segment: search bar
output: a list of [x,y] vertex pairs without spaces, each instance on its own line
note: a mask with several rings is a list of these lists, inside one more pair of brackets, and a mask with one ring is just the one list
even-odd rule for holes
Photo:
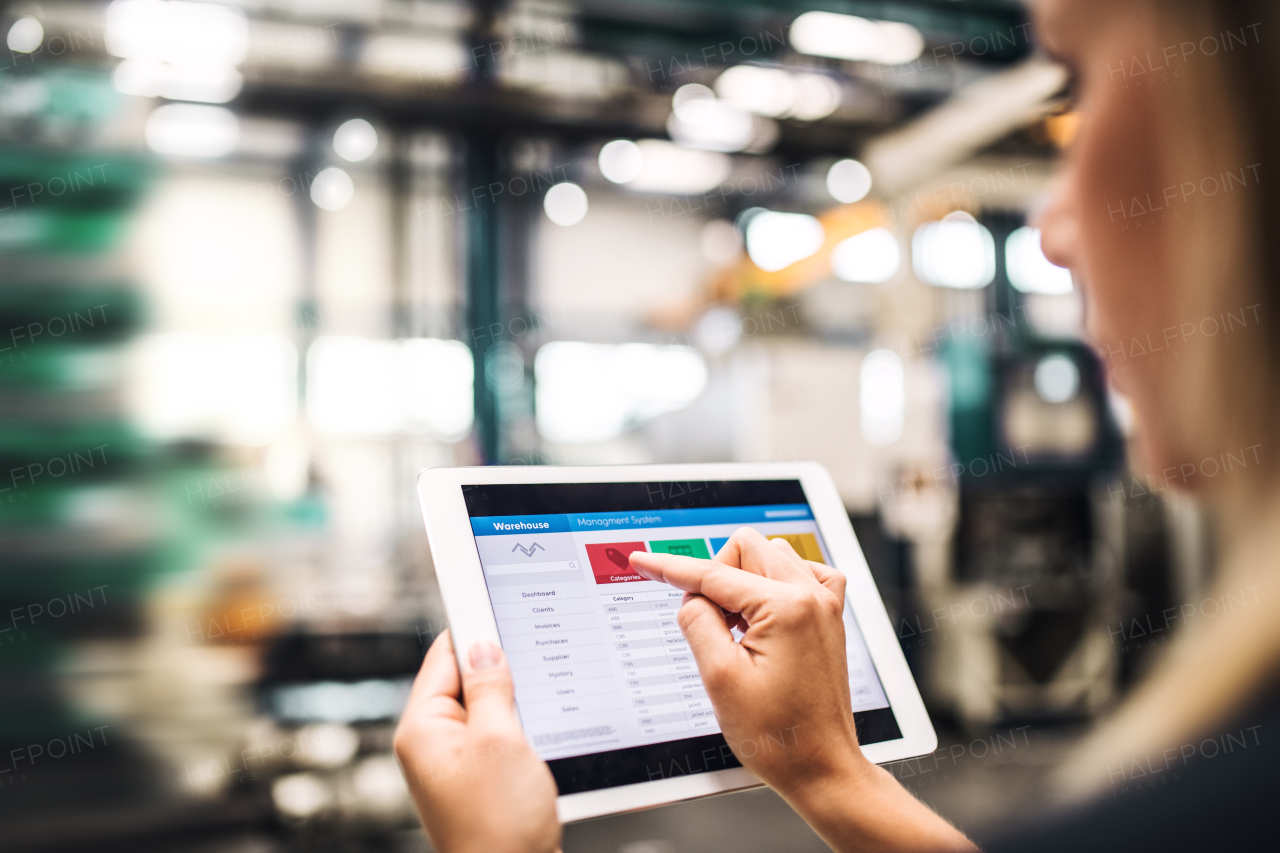
[[581,571],[579,561],[546,561],[517,564],[504,564],[485,566],[484,571],[487,576],[522,574],[552,571]]
[[766,518],[808,518],[810,513],[807,509],[794,509],[792,510],[766,510],[764,514]]

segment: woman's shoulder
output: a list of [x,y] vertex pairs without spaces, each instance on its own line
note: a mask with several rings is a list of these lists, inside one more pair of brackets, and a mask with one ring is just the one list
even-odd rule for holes
[[1154,754],[1128,757],[1108,768],[1111,786],[1089,803],[981,845],[989,853],[1076,851],[1131,851],[1138,849],[1166,851],[1222,849],[1265,849],[1274,844],[1275,773],[1280,764],[1280,690],[1272,689],[1225,725]]

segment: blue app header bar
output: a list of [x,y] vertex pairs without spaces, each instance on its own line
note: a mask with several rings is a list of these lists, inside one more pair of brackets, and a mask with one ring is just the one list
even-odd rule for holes
[[569,532],[573,531],[642,529],[707,525],[746,524],[794,520],[810,520],[813,516],[807,504],[778,505],[600,513],[588,513],[487,517],[472,517],[471,522],[474,535],[507,535],[534,532]]
[[474,535],[511,535],[529,533],[560,533],[570,531],[568,516],[561,514],[550,514],[546,515],[472,517],[471,522]]

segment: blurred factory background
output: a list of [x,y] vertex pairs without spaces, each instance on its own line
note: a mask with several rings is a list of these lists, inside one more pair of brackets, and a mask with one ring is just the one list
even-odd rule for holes
[[[1133,420],[1081,339],[1082,300],[1068,273],[1047,263],[1029,219],[1042,202],[1075,124],[1064,71],[1038,55],[1025,10],[1013,0],[249,0],[226,2],[50,0],[4,6],[0,117],[0,846],[10,850],[343,851],[426,849],[390,751],[390,733],[424,649],[444,626],[411,483],[423,466],[818,459],[833,472],[951,758],[935,776],[894,772],[962,828],[1007,819],[1090,720],[1111,707],[1158,653],[1140,620],[1193,598],[1204,582],[1212,539],[1195,507],[1150,484],[1127,458]],[[569,827],[566,851],[824,850],[779,799],[758,792]],[[1109,349],[1112,371],[1141,356]]]

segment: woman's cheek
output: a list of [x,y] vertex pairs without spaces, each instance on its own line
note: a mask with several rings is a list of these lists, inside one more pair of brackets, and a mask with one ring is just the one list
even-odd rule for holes
[[1159,192],[1160,179],[1151,153],[1155,143],[1150,134],[1153,112],[1148,94],[1117,94],[1106,92],[1095,94],[1095,111],[1089,134],[1081,140],[1079,169],[1082,219],[1081,226],[1090,329],[1103,354],[1154,328],[1163,328],[1161,313],[1172,309],[1162,297],[1164,256],[1162,229],[1130,220],[1125,211],[1127,200]]

